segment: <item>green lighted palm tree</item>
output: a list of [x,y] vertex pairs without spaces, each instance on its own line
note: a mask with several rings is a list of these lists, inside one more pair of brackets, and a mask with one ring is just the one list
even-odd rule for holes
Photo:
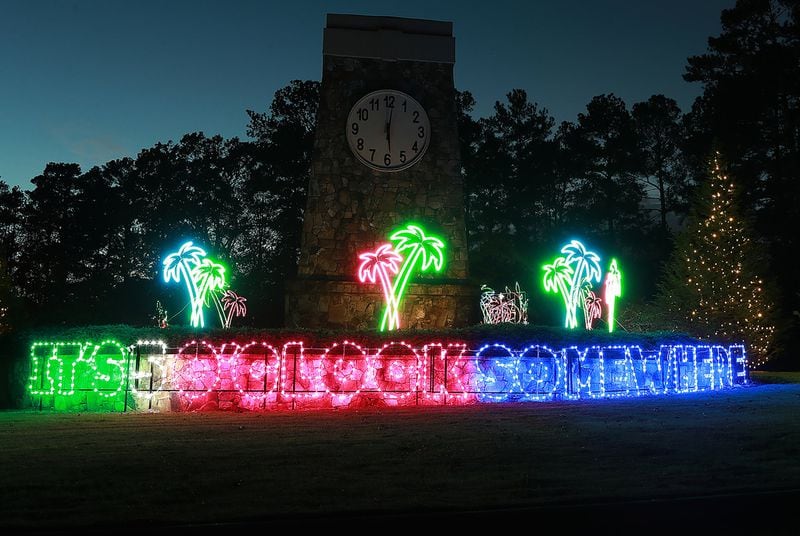
[[545,274],[543,280],[545,291],[561,294],[565,307],[565,327],[576,327],[570,323],[575,315],[570,315],[570,295],[567,289],[567,285],[572,281],[573,272],[572,268],[566,261],[565,257],[557,257],[552,263],[543,267]]
[[196,298],[197,302],[197,309],[199,313],[199,323],[200,327],[204,327],[204,322],[202,308],[209,305],[209,298],[214,304],[216,309],[222,326],[225,326],[225,317],[223,308],[217,296],[217,291],[221,291],[226,286],[225,273],[225,268],[222,264],[216,263],[210,259],[204,258],[199,265],[195,266],[191,273],[192,278],[195,283],[197,290]]
[[197,266],[201,264],[201,260],[206,256],[206,252],[201,248],[196,246],[190,241],[183,244],[177,252],[169,254],[163,261],[163,277],[165,282],[168,283],[173,280],[176,282],[184,281],[186,285],[192,307],[192,311],[191,322],[193,326],[198,327],[198,313],[200,321],[202,321],[202,311],[197,310],[197,304],[198,288],[194,278],[192,272]]
[[581,291],[584,281],[591,283],[592,280],[599,282],[601,277],[600,257],[595,253],[587,250],[582,243],[573,239],[570,243],[562,248],[561,252],[566,255],[566,261],[570,266],[575,265],[569,291],[570,293],[569,309],[572,317],[570,323],[572,327],[577,327],[577,322],[576,314],[578,306],[581,301]]
[[[412,273],[419,265],[419,272],[428,272],[432,267],[435,272],[440,272],[444,264],[444,251],[445,245],[442,240],[434,236],[429,236],[417,225],[409,224],[403,229],[397,231],[390,236],[390,240],[394,243],[394,248],[397,253],[402,253],[407,250],[403,263],[393,283],[392,292],[394,298],[393,302],[398,309]],[[385,330],[392,314],[388,306],[384,313],[380,328],[381,332]],[[398,321],[396,327],[400,327]]]

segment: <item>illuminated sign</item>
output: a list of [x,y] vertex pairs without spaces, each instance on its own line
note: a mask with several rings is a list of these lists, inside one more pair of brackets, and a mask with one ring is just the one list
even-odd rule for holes
[[535,344],[520,348],[498,342],[471,349],[464,343],[440,341],[417,346],[397,340],[372,348],[347,340],[319,348],[309,347],[301,341],[229,343],[215,345],[205,341],[192,341],[170,350],[160,341],[140,341],[128,348],[110,340],[95,344],[88,342],[37,342],[31,346],[31,371],[27,392],[39,403],[60,409],[85,408],[91,396],[98,397],[97,406],[117,410],[150,400],[155,395],[173,397],[176,403],[171,409],[252,409],[348,406],[378,402],[388,405],[455,404],[631,396],[715,390],[747,382],[745,346],[670,344],[648,349],[637,345],[603,345],[551,347]]

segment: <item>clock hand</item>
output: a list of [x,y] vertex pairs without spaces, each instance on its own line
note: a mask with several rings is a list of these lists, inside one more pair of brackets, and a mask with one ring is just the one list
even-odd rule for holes
[[389,146],[389,152],[392,153],[392,114],[395,112],[393,107],[389,112],[389,126],[386,130],[386,141]]
[[392,150],[391,132],[392,126],[392,118],[391,109],[387,107],[388,114],[384,116],[386,119],[386,124],[383,126],[383,130],[386,134],[386,143],[390,149],[388,149],[391,154]]

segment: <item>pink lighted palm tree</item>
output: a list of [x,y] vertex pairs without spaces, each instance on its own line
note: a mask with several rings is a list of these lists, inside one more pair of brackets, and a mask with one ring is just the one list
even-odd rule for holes
[[587,287],[584,287],[584,314],[585,326],[587,330],[593,329],[593,321],[600,318],[602,308],[601,304],[602,300],[591,290]]
[[224,311],[227,313],[225,319],[224,328],[229,328],[231,324],[231,321],[234,316],[241,317],[245,317],[247,310],[245,303],[248,300],[231,290],[226,290],[221,299]]
[[389,317],[390,329],[399,328],[399,318],[398,307],[394,296],[390,274],[397,274],[399,270],[399,263],[403,260],[402,256],[395,251],[390,244],[383,244],[373,252],[366,252],[359,255],[359,259],[362,261],[358,269],[358,275],[360,282],[380,283],[386,303],[386,313]]

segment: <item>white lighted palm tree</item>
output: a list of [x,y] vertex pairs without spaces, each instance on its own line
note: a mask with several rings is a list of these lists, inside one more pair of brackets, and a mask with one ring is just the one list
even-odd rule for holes
[[[189,241],[181,246],[178,251],[167,255],[163,262],[163,278],[166,283],[172,281],[179,282],[183,280],[186,286],[192,308],[191,315],[191,322],[193,326],[198,327],[198,311],[196,310],[198,293],[198,288],[192,273],[195,268],[201,264],[202,259],[206,257],[206,251]],[[199,310],[199,318],[202,318],[202,312]]]

